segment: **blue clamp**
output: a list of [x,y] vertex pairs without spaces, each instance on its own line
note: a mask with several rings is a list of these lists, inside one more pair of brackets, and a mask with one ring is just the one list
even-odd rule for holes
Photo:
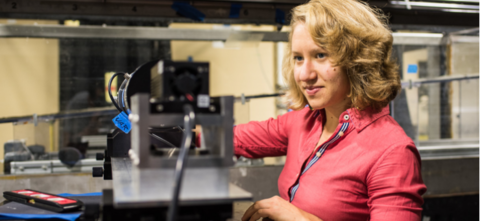
[[205,14],[204,14],[197,9],[192,6],[188,3],[175,1],[172,5],[171,8],[176,11],[179,15],[189,18],[193,20],[199,21],[203,21],[205,17]]
[[281,24],[285,24],[285,12],[277,8],[275,12],[275,22]]
[[242,7],[242,4],[234,3],[232,4],[231,5],[231,6],[229,18],[239,18],[240,14],[240,11]]
[[122,112],[116,116],[112,121],[114,122],[115,126],[116,126],[125,133],[127,134],[130,132],[131,128],[131,123],[128,118],[127,114],[124,112]]

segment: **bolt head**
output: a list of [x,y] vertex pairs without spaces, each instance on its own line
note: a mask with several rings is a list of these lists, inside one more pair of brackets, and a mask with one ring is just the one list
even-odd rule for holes
[[135,123],[139,121],[139,116],[136,114],[130,114],[128,118],[129,118],[130,121]]
[[160,112],[162,112],[164,110],[164,106],[160,104],[156,106],[156,110]]

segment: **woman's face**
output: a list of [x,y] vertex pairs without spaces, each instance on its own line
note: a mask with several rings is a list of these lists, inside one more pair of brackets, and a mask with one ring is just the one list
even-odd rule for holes
[[327,51],[316,44],[313,40],[307,28],[303,23],[299,23],[295,27],[292,38],[292,55],[294,58],[294,77],[298,86],[308,101],[309,105],[314,109],[332,108],[345,110],[348,106],[350,101],[347,96],[350,91],[350,85],[346,74],[341,67],[333,67]]

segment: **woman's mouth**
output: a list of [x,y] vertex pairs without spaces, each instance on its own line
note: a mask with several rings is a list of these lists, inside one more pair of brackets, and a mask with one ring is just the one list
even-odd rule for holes
[[315,94],[319,91],[320,91],[321,88],[324,88],[322,87],[306,87],[305,90],[306,94],[310,96],[316,95]]

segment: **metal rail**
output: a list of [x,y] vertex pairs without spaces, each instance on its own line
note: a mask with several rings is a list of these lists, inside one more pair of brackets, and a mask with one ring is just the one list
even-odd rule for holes
[[0,37],[20,37],[43,38],[89,38],[112,39],[133,39],[156,40],[183,40],[206,41],[226,41],[230,35],[238,35],[236,39],[248,41],[250,35],[263,35],[262,41],[288,41],[288,32],[269,32],[247,31],[221,30],[189,29],[177,29],[161,27],[133,27],[117,26],[113,27],[107,26],[81,26],[75,27],[59,25],[0,25]]
[[[0,37],[19,37],[42,38],[81,38],[86,39],[90,38],[105,39],[133,39],[156,40],[182,40],[205,41],[225,41],[230,37],[235,37],[236,40],[243,41],[250,41],[250,39],[258,39],[258,35],[262,35],[261,41],[268,42],[288,42],[288,32],[277,32],[273,31],[269,32],[251,31],[219,30],[191,29],[175,29],[163,27],[146,27],[108,26],[80,26],[76,27],[60,25],[0,25]],[[392,33],[394,40],[394,45],[442,45],[443,34],[433,33]]]
[[102,109],[98,110],[88,110],[69,112],[64,112],[55,114],[37,115],[35,114],[33,115],[16,117],[0,118],[0,124],[3,123],[14,123],[27,122],[34,121],[34,123],[40,121],[52,121],[56,119],[75,118],[88,117],[97,116],[110,115],[117,114],[119,110],[113,109]]
[[439,140],[435,140],[419,141],[417,145],[418,150],[421,156],[422,160],[428,160],[451,159],[478,158],[479,156],[479,139],[441,139]]
[[407,88],[418,87],[423,84],[435,83],[439,83],[455,81],[463,80],[478,79],[479,79],[479,75],[477,74],[471,74],[469,75],[461,75],[445,76],[434,78],[422,79],[406,81],[401,82],[402,88]]

